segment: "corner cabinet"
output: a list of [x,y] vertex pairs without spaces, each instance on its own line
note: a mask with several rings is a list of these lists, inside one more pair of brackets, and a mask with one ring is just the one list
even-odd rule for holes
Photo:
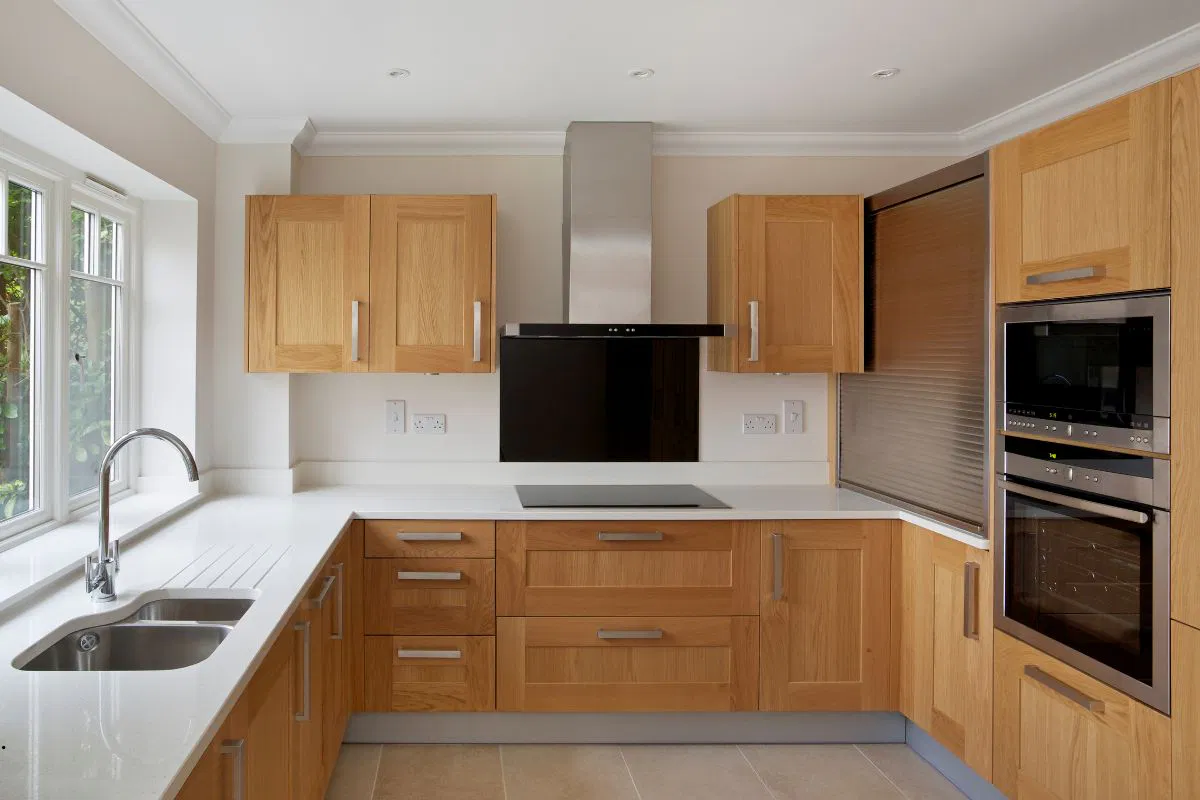
[[709,341],[709,370],[752,373],[763,372],[861,372],[864,368],[863,341],[863,208],[861,196],[766,196],[732,195],[708,210],[708,322],[735,326],[737,335]]
[[496,204],[494,195],[439,196],[252,196],[247,198],[246,368],[251,372],[489,372],[494,369],[495,231]]

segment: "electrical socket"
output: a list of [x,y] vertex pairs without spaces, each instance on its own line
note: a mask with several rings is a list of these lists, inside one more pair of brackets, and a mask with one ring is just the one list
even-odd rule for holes
[[805,412],[804,401],[796,400],[783,401],[784,433],[789,435],[802,434],[805,430]]
[[773,414],[743,414],[742,434],[775,434],[777,431],[777,415]]
[[446,433],[446,415],[442,413],[435,413],[433,414],[414,414],[412,417],[412,424],[411,429],[413,434],[436,434],[440,435]]
[[389,400],[385,402],[386,416],[386,433],[390,435],[395,434],[401,434],[405,433],[405,400]]

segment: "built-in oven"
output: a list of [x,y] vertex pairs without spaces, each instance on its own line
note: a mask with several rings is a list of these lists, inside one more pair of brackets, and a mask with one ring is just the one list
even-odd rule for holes
[[1056,444],[1008,436],[997,442],[998,471],[996,507],[996,627],[1165,713],[1169,713],[1169,589],[1170,465],[1165,459]]
[[1001,307],[998,313],[998,419],[1004,430],[1161,453],[1169,453],[1170,383],[1170,295],[1163,293],[1100,299],[1022,304]]

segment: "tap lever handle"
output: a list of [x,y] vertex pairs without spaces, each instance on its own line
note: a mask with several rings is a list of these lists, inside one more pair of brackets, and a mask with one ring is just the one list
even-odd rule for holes
[[114,540],[110,543],[109,552],[109,557],[112,563],[112,569],[113,573],[118,573],[120,570],[120,540]]

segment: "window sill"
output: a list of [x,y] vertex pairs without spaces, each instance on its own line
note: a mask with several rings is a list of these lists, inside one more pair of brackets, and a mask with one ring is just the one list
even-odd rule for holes
[[[77,572],[87,554],[95,551],[97,543],[98,510],[92,509],[86,514],[49,528],[43,532],[0,551],[0,612],[18,603],[47,584],[73,572]],[[110,531],[112,539],[131,542],[167,518],[200,502],[202,496],[196,492],[195,484],[187,484],[180,488],[128,494],[112,503],[110,510]]]

